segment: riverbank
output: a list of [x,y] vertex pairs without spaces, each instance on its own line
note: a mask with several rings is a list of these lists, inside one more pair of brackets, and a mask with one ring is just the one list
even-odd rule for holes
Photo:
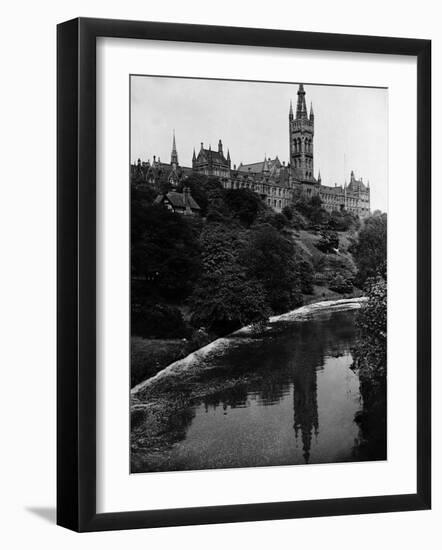
[[[174,450],[179,442],[185,439],[188,427],[192,422],[196,403],[227,393],[237,392],[242,388],[255,384],[255,378],[266,377],[266,372],[273,376],[280,366],[280,358],[271,354],[267,359],[270,363],[257,368],[247,362],[248,357],[261,357],[261,346],[267,342],[271,342],[285,326],[298,322],[302,323],[318,319],[325,321],[335,313],[356,310],[364,303],[365,298],[353,298],[331,301],[325,301],[304,306],[284,314],[272,317],[264,330],[257,334],[251,326],[244,327],[227,337],[218,339],[170,365],[156,375],[133,388],[131,392],[131,472],[154,471],[172,469]],[[226,353],[236,358],[236,362],[225,362]],[[314,350],[314,343],[310,342],[308,348]]]
[[[131,388],[154,376],[168,366],[177,361],[184,358],[197,347],[186,338],[176,339],[144,338],[137,336],[131,336]],[[303,294],[304,305],[308,305],[320,302],[329,301],[338,301],[344,299],[356,298],[361,296],[362,292],[358,289],[354,289],[353,293],[344,295],[336,293],[325,287],[314,285],[312,294],[307,295]]]
[[[154,376],[136,385],[131,391],[131,396],[133,400],[144,401],[146,391],[151,392],[154,387],[168,377],[174,378],[181,376],[185,373],[191,374],[195,374],[195,369],[197,365],[201,365],[203,359],[220,350],[231,343],[232,337],[254,333],[254,327],[249,325],[240,329],[229,336],[219,338],[215,340],[184,358],[174,362],[159,372]],[[362,304],[367,300],[364,296],[357,298],[346,298],[338,300],[328,301],[321,301],[305,305],[301,307],[286,313],[271,317],[268,322],[265,330],[268,330],[271,325],[278,322],[291,322],[296,320],[301,321],[309,319],[318,314],[330,314],[337,311],[343,311],[360,308]]]
[[148,339],[132,335],[131,340],[130,369],[131,379],[131,388],[156,374],[172,363],[183,358],[188,354],[186,342],[181,339]]

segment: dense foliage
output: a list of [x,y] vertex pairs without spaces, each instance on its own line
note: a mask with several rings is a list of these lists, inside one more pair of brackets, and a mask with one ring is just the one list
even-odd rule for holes
[[268,224],[257,225],[250,233],[243,253],[242,260],[247,269],[248,276],[257,280],[262,286],[265,292],[266,300],[272,312],[277,313],[289,310],[302,304],[300,273],[296,262],[294,245],[292,241],[284,236],[274,227]]
[[160,303],[156,303],[149,300],[145,300],[140,303],[137,301],[132,301],[131,322],[131,331],[133,335],[151,338],[183,338],[189,336],[189,330],[184,321],[182,314],[179,309],[170,305]]
[[385,377],[386,369],[387,337],[387,284],[385,279],[379,276],[377,278],[368,280],[366,287],[366,293],[368,300],[361,310],[358,318],[359,340],[358,346],[356,352],[356,366],[362,376],[367,377],[376,382],[380,381]]
[[[308,198],[300,195],[280,213],[273,212],[251,189],[224,189],[218,179],[192,173],[184,182],[201,208],[202,217],[180,216],[155,203],[156,191],[146,188],[133,188],[131,212],[132,327],[134,333],[148,337],[183,337],[198,331],[209,331],[211,335],[222,334],[249,323],[260,324],[272,314],[288,311],[302,304],[304,295],[318,293],[323,296],[321,285],[338,294],[352,294],[355,281],[360,286],[383,265],[379,259],[385,251],[385,245],[386,221],[382,215],[373,216],[364,223],[358,234],[359,220],[347,211],[327,213],[318,195]],[[296,240],[299,231],[309,232],[315,252]],[[346,249],[351,242],[347,236],[341,237],[343,231],[353,239],[352,249],[356,262],[355,267]],[[177,191],[182,191],[182,182]]]
[[321,238],[317,244],[317,248],[322,252],[326,254],[335,253],[339,247],[339,239],[338,235],[336,231],[327,230],[323,230],[321,233]]
[[369,217],[363,223],[358,235],[358,239],[351,251],[355,260],[358,269],[357,282],[358,286],[362,287],[369,278],[380,276],[386,278],[387,266],[387,215],[379,213]]
[[353,352],[354,364],[353,368],[359,373],[360,389],[362,400],[362,408],[356,415],[355,420],[359,424],[361,436],[355,455],[360,453],[364,456],[382,457],[387,458],[386,442],[387,434],[386,414],[387,408],[387,282],[382,276],[367,280],[366,291],[369,300],[361,310],[358,319],[359,339]]
[[250,323],[260,323],[266,319],[269,312],[262,286],[255,279],[249,279],[246,270],[240,261],[241,233],[227,226],[217,223],[206,225],[201,234],[200,241],[202,260],[202,271],[191,298],[190,303],[192,314],[192,321],[195,326],[202,325],[217,333],[225,333]]
[[158,295],[165,299],[182,299],[189,295],[199,272],[200,263],[198,242],[196,238],[197,228],[191,224],[181,216],[156,205],[145,205],[137,203],[132,205],[131,269],[133,278],[143,279],[145,295]]

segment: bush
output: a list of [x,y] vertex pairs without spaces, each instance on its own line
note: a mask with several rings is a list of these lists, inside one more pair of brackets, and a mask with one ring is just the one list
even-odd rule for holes
[[326,225],[330,219],[330,215],[323,207],[322,201],[318,194],[310,198],[306,198],[303,194],[299,194],[294,203],[294,208],[306,218],[309,220],[311,226],[318,226],[322,227]]
[[342,294],[351,293],[353,289],[353,284],[351,279],[345,278],[342,274],[338,273],[334,273],[330,280],[329,285],[330,290]]
[[186,325],[179,309],[170,305],[146,302],[142,304],[133,304],[131,315],[131,331],[132,335],[141,336],[145,338],[184,338],[189,336],[189,329]]
[[329,218],[328,227],[332,230],[339,231],[343,232],[352,229],[358,229],[360,225],[359,218],[355,215],[345,210],[340,211],[332,211]]
[[355,355],[355,366],[362,377],[369,379],[372,383],[385,381],[386,369],[387,347],[387,286],[386,281],[383,277],[379,277],[368,280],[365,290],[368,297],[368,301],[362,308],[359,315],[357,324],[359,331],[359,339]]
[[311,262],[306,259],[298,259],[297,262],[298,272],[301,292],[304,294],[312,294],[313,292],[314,270]]
[[281,231],[289,225],[289,221],[286,216],[282,213],[277,213],[270,210],[264,212],[258,216],[258,222],[256,223],[263,224],[268,224],[270,225],[279,231]]
[[293,218],[293,212],[291,208],[287,206],[286,206],[282,209],[282,213],[287,219],[287,220],[291,221]]
[[333,253],[339,248],[339,239],[338,234],[334,231],[321,231],[321,237],[320,241],[315,246],[322,252],[326,254]]

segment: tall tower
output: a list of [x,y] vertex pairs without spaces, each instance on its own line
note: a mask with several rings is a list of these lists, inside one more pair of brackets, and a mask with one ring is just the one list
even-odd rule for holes
[[175,131],[173,131],[173,142],[171,156],[171,164],[175,169],[178,165],[178,156],[176,146],[175,135]]
[[303,84],[300,84],[297,94],[298,96],[296,112],[296,117],[294,117],[292,105],[290,102],[289,119],[290,157],[290,162],[292,170],[292,174],[301,181],[314,182],[313,149],[314,127],[314,116],[312,104],[310,108],[310,115],[308,115]]

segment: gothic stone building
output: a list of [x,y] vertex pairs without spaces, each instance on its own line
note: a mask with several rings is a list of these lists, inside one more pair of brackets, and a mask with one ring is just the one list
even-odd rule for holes
[[314,128],[315,120],[312,105],[307,113],[304,87],[300,83],[297,95],[297,105],[295,115],[291,102],[289,112],[289,163],[281,162],[277,155],[273,160],[265,155],[263,160],[249,164],[231,165],[230,151],[224,156],[222,140],[218,144],[218,150],[205,149],[203,142],[197,155],[194,149],[191,168],[179,166],[174,134],[170,165],[162,163],[154,157],[153,163],[142,163],[139,159],[137,164],[132,166],[132,182],[156,184],[160,181],[165,181],[175,187],[180,180],[185,180],[191,172],[217,177],[225,188],[232,189],[248,188],[260,195],[262,199],[277,212],[290,205],[297,193],[310,197],[319,195],[326,210],[330,212],[337,210],[347,210],[363,218],[370,214],[370,188],[360,179],[356,179],[352,170],[349,184],[330,186],[322,185],[320,173],[315,179],[314,172]]

